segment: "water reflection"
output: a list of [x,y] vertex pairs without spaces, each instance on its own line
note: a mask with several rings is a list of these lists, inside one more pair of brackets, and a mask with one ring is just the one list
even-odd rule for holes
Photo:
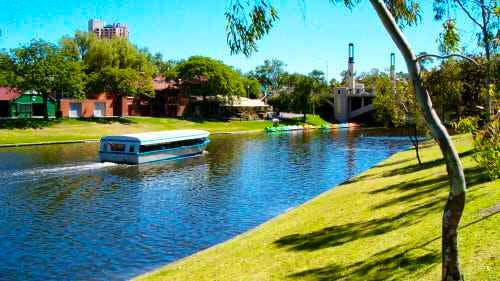
[[0,272],[3,279],[64,280],[101,280],[106,279],[123,280],[228,239],[273,217],[309,199],[371,166],[408,145],[407,138],[388,137],[388,132],[337,130],[328,132],[311,131],[274,134],[256,134],[213,137],[205,155],[174,162],[159,162],[136,166],[97,163],[97,144],[83,144],[1,149],[0,154],[0,233]]

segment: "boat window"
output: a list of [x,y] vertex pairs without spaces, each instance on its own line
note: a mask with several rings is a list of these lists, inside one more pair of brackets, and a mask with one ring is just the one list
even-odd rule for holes
[[109,143],[109,149],[110,151],[123,152],[125,151],[125,144],[113,143]]
[[190,146],[199,145],[205,142],[206,138],[200,138],[198,139],[192,139],[173,142],[153,145],[141,145],[140,148],[140,153],[146,152],[157,151],[176,148],[187,146]]
[[129,151],[130,153],[134,153],[135,152],[135,148],[136,146],[132,144],[129,146]]

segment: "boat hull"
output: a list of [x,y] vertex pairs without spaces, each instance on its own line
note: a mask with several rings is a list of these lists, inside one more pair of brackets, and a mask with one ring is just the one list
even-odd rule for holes
[[136,154],[137,153],[127,153],[101,152],[99,153],[101,162],[110,162],[124,164],[139,164],[158,161],[179,159],[193,156],[201,154],[204,150],[208,144],[208,141],[200,145],[170,149],[148,152]]

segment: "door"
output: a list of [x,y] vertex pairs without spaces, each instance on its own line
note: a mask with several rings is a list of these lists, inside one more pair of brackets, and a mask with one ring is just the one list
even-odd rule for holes
[[72,118],[77,118],[81,117],[81,103],[70,103],[69,108],[69,117]]
[[106,107],[104,102],[96,102],[94,105],[94,111],[93,113],[94,117],[105,117]]

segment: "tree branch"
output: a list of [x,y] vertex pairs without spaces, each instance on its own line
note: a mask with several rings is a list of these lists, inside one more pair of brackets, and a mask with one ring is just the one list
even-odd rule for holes
[[434,54],[423,54],[418,56],[417,56],[415,60],[418,61],[422,60],[426,58],[433,57],[433,58],[446,59],[452,57],[459,57],[468,61],[476,65],[481,65],[473,59],[463,55],[459,54],[454,54],[446,55],[442,56]]
[[476,20],[472,15],[466,8],[462,2],[461,0],[454,0],[461,8],[468,17],[476,24],[482,29],[483,29],[483,25]]

